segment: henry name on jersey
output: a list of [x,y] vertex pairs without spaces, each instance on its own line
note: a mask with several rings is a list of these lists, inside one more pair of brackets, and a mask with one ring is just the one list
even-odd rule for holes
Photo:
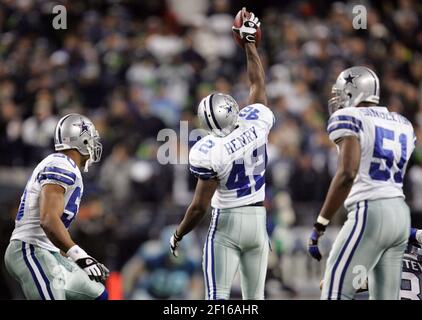
[[269,132],[274,123],[274,114],[269,108],[258,103],[244,107],[239,113],[239,117],[236,129],[224,137],[216,137],[212,135],[205,136],[194,145],[189,154],[190,171],[199,178],[204,180],[216,178],[219,180],[219,186],[216,191],[211,202],[212,207],[221,209],[235,207],[255,202],[263,201],[265,196],[265,173],[267,158],[266,147]]
[[228,142],[224,144],[224,146],[226,150],[229,155],[240,149],[245,146],[254,141],[258,138],[258,135],[255,126],[252,126],[233,139]]

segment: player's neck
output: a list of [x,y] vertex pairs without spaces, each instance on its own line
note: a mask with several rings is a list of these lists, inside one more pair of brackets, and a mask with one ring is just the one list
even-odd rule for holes
[[60,152],[62,153],[74,161],[80,170],[81,169],[84,163],[83,162],[83,156],[76,150],[70,149],[72,150],[65,150]]

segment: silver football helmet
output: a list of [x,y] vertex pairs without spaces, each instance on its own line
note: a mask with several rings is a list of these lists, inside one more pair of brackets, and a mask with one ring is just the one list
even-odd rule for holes
[[238,121],[239,108],[237,102],[229,95],[218,93],[212,93],[200,101],[198,108],[198,117],[203,128],[214,135],[219,137],[223,137],[229,134],[236,128]]
[[92,163],[96,163],[100,161],[102,152],[102,146],[98,132],[95,128],[94,124],[85,116],[77,114],[68,114],[60,119],[56,127],[54,136],[55,148],[56,151],[60,151],[72,149],[77,149],[81,155],[88,156],[89,154],[89,158],[86,162],[84,171],[87,172],[89,167]]
[[328,101],[330,115],[339,109],[356,106],[362,102],[368,102],[378,104],[379,102],[380,89],[379,80],[374,71],[364,66],[355,66],[350,68],[346,69],[341,72],[332,88],[332,98]]

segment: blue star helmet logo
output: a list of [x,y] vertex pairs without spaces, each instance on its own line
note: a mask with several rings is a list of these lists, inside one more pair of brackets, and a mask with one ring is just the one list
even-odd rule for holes
[[72,125],[77,126],[80,128],[81,132],[80,131],[80,136],[84,133],[86,132],[89,133],[89,129],[90,125],[89,123],[85,123],[83,119],[81,117],[81,123],[77,123]]
[[225,108],[227,111],[227,113],[231,113],[232,111],[232,106],[230,105],[228,106],[225,107]]
[[346,86],[347,84],[351,84],[354,87],[356,88],[357,87],[354,81],[357,78],[361,76],[359,75],[355,75],[349,74],[349,75],[343,78],[346,82]]

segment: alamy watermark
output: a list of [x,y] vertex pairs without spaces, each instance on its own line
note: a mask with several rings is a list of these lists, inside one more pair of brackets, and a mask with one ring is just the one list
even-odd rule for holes
[[63,29],[67,29],[67,10],[65,6],[63,5],[54,5],[52,9],[52,14],[54,14],[55,15],[52,21],[52,27],[57,30]]
[[357,30],[362,29],[367,29],[367,10],[365,6],[363,5],[354,5],[352,11],[354,16],[352,22],[353,28]]

